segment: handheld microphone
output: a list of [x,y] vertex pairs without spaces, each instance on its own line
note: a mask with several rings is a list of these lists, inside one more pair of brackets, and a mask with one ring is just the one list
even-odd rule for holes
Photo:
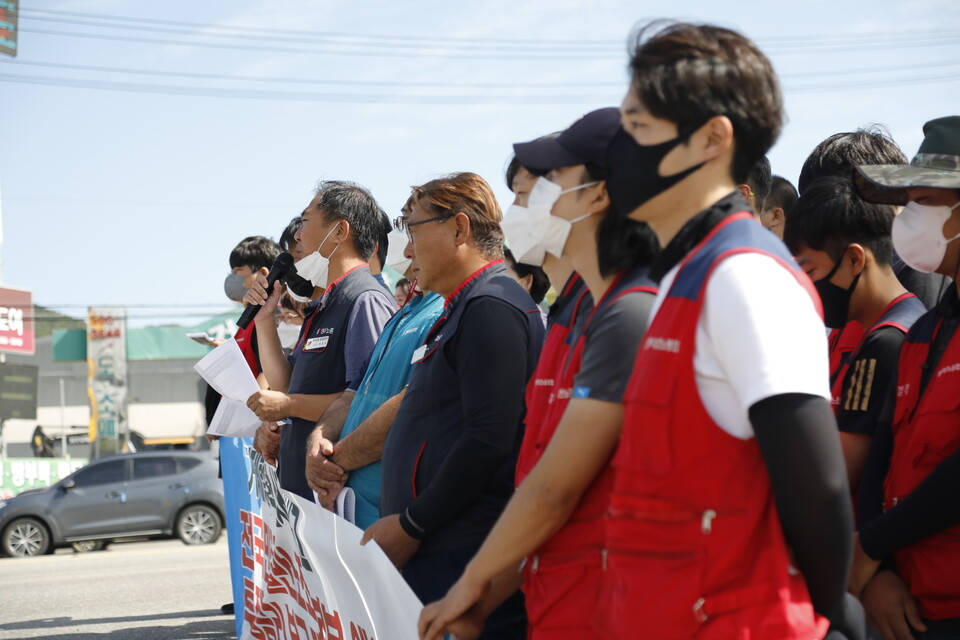
[[[267,276],[267,285],[266,289],[268,297],[272,292],[275,282],[285,275],[293,265],[294,260],[291,254],[284,252],[279,255],[275,260]],[[249,305],[244,311],[237,322],[237,326],[241,329],[245,329],[255,317],[261,308],[261,305]]]

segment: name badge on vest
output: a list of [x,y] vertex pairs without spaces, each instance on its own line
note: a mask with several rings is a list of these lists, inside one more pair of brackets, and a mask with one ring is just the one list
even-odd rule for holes
[[329,336],[322,336],[309,339],[304,343],[303,351],[308,351],[321,350],[325,348],[329,341]]
[[417,364],[423,360],[427,350],[427,345],[425,344],[420,347],[414,351],[411,361],[411,364]]

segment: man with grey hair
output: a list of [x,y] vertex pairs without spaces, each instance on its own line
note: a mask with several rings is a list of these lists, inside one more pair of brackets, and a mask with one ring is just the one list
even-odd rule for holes
[[[360,382],[383,327],[397,308],[393,299],[371,274],[368,264],[376,246],[383,212],[369,191],[353,183],[338,181],[322,181],[312,201],[303,211],[301,225],[295,236],[304,257],[295,264],[298,274],[325,290],[322,297],[308,306],[306,320],[290,357],[283,355],[273,316],[283,288],[277,286],[268,296],[265,277],[260,275],[244,302],[263,305],[255,320],[260,343],[260,359],[270,389],[257,392],[249,398],[247,404],[265,423],[257,434],[255,447],[269,463],[279,463],[278,471],[281,487],[312,500],[313,495],[304,474],[308,458],[322,457],[321,443],[338,439],[353,396],[343,392]],[[276,420],[291,419],[280,429],[275,429]]]

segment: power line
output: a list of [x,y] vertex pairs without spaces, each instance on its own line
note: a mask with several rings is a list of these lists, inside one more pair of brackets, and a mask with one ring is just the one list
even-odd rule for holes
[[[542,60],[608,60],[621,58],[623,53],[612,50],[608,52],[584,52],[578,53],[560,49],[548,52],[531,50],[509,52],[499,48],[493,51],[473,51],[464,53],[452,50],[426,45],[410,50],[378,50],[323,48],[297,48],[277,46],[267,46],[245,43],[210,42],[194,40],[175,40],[63,31],[20,27],[19,32],[88,39],[161,45],[265,52],[382,58],[416,58],[529,61]],[[960,44],[960,35],[947,34],[939,38],[933,37],[878,41],[858,41],[850,43],[837,42],[812,45],[781,45],[775,42],[765,47],[767,52],[781,55],[822,53],[919,48]],[[205,34],[189,34],[203,37]]]
[[[624,82],[539,82],[535,81],[491,82],[438,82],[362,80],[347,80],[257,76],[247,76],[122,68],[87,65],[16,60],[7,64],[33,66],[71,70],[165,77],[171,77],[242,82],[262,82],[267,83],[372,87],[435,88],[511,88],[520,89],[529,88],[622,87]],[[949,64],[960,64],[960,62],[952,62]]]
[[[177,78],[239,82],[345,86],[370,88],[391,87],[416,88],[469,88],[473,89],[500,88],[526,89],[531,88],[543,89],[590,88],[623,88],[624,81],[610,82],[429,82],[406,81],[352,80],[258,76],[240,76],[236,75],[125,68],[75,64],[17,60],[5,64],[17,66],[30,66],[67,70]],[[847,69],[837,69],[781,74],[780,80],[835,76],[861,75],[902,71],[917,71],[918,65],[902,65]],[[960,66],[960,59],[924,63],[922,70]]]
[[[191,22],[88,13],[22,7],[20,13],[41,13],[55,15],[100,19],[148,24],[157,24],[204,29],[215,28],[251,34],[301,35],[316,38],[336,38],[380,42],[394,40],[400,42],[422,42],[426,40],[455,44],[464,43],[488,43],[522,45],[530,43],[530,39],[447,37],[431,34],[427,36],[415,35],[367,34],[259,27],[208,24]],[[533,42],[540,44],[548,44],[586,46],[611,46],[608,40],[584,40],[558,39],[554,40],[541,38]]]
[[[233,31],[239,34],[270,34],[282,36],[305,36],[315,40],[319,39],[356,40],[378,45],[392,42],[415,43],[421,45],[426,41],[434,43],[482,45],[493,44],[519,47],[542,46],[546,45],[571,48],[590,47],[615,47],[622,50],[622,43],[596,39],[502,38],[480,37],[446,37],[435,34],[414,35],[372,34],[228,25],[89,13],[21,7],[20,14],[41,14],[149,25],[163,25],[203,30]],[[758,43],[766,47],[807,45],[818,46],[825,44],[853,44],[897,40],[906,40],[953,37],[960,36],[960,31],[948,31],[933,29],[903,30],[863,33],[781,35],[755,39]]]
[[427,94],[411,95],[376,93],[339,93],[241,90],[219,88],[86,80],[59,77],[0,74],[0,82],[6,82],[139,93],[182,95],[201,97],[229,98],[311,102],[368,104],[495,104],[500,103],[523,104],[593,104],[600,98],[596,93],[576,95],[548,94],[541,95],[529,94],[506,95],[490,94],[467,94],[459,95]]
[[264,52],[351,56],[381,58],[416,58],[518,60],[522,55],[522,60],[608,60],[622,57],[622,52],[601,54],[538,53],[526,54],[496,52],[458,53],[454,51],[371,51],[359,49],[344,50],[334,49],[298,48],[275,46],[265,46],[248,43],[239,43],[235,44],[214,42],[168,40],[149,38],[38,29],[30,27],[19,27],[18,32],[89,39],[162,45]]
[[[592,45],[586,47],[572,46],[569,42],[553,44],[541,44],[529,42],[520,42],[508,45],[492,42],[474,42],[467,44],[460,40],[438,41],[433,38],[410,41],[396,41],[389,37],[366,42],[343,41],[325,36],[308,35],[302,36],[288,32],[281,35],[256,35],[256,41],[267,41],[316,45],[321,44],[332,46],[361,46],[376,49],[417,50],[432,50],[469,49],[473,51],[480,49],[511,53],[546,52],[565,52],[582,53],[591,52]],[[246,33],[221,33],[209,30],[222,30],[231,28],[214,25],[199,25],[189,28],[118,24],[100,21],[78,20],[66,18],[32,17],[38,21],[101,28],[128,30],[200,37],[242,39],[252,37]],[[606,42],[605,47],[611,49],[606,53],[622,54],[622,44]]]
[[[508,104],[520,105],[533,104],[595,104],[604,98],[595,93],[585,94],[526,94],[502,95],[486,93],[473,95],[427,94],[410,95],[379,93],[340,93],[240,90],[219,88],[86,80],[59,77],[0,74],[0,82],[7,82],[38,85],[137,93],[162,94],[202,97],[331,103],[374,104],[467,104],[471,105]],[[813,93],[829,91],[836,92],[859,88],[892,87],[907,85],[955,81],[959,78],[954,73],[929,76],[909,76],[860,82],[848,82],[785,87],[786,93]]]

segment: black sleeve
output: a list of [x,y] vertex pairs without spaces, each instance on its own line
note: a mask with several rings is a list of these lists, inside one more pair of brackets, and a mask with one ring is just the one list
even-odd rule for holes
[[824,398],[805,394],[791,393],[767,398],[749,408],[749,417],[770,478],[776,504],[786,539],[792,550],[796,565],[805,579],[815,611],[828,618],[832,628],[847,638],[864,638],[865,626],[862,614],[845,595],[852,554],[853,525],[846,472],[831,406]]
[[630,292],[614,301],[608,308],[601,310],[588,327],[580,369],[574,380],[574,397],[595,399],[622,404],[625,390],[632,371],[637,350],[647,325],[647,320],[655,298],[653,294],[646,292]]
[[463,433],[451,449],[434,478],[401,517],[401,524],[410,536],[421,538],[440,528],[464,509],[487,487],[501,466],[512,455],[523,414],[528,350],[528,323],[519,310],[495,298],[484,297],[473,301],[465,312],[456,336],[450,341],[446,354],[457,372],[462,401]]
[[857,491],[856,522],[858,527],[879,517],[883,514],[884,481],[888,471],[893,449],[892,420],[896,402],[896,375],[893,375],[889,383],[868,455]]
[[880,516],[864,524],[860,531],[860,543],[867,555],[875,559],[883,559],[894,551],[903,548],[960,522],[960,492],[956,491],[960,483],[960,450],[957,450],[940,463],[908,496]]
[[869,335],[847,370],[839,400],[836,418],[838,427],[841,431],[872,436],[880,417],[890,382],[896,375],[900,347],[906,335],[900,330],[893,326],[882,328]]

